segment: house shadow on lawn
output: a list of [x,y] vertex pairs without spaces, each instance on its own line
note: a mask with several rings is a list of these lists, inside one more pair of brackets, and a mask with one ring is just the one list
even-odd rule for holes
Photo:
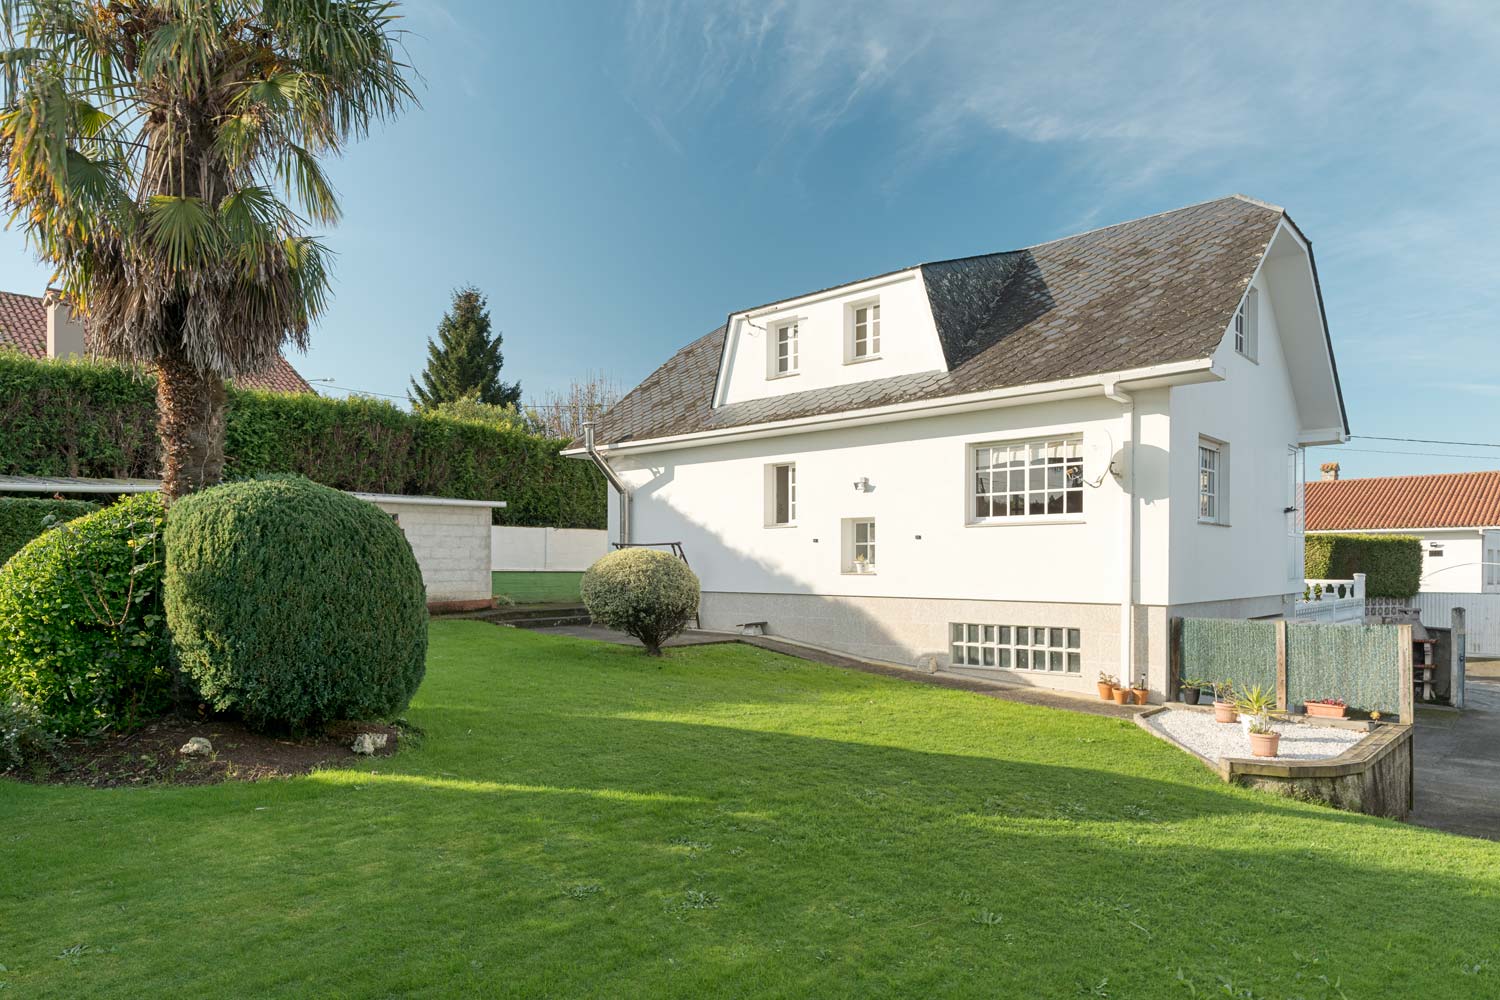
[[[1471,996],[1473,969],[1500,968],[1500,945],[1487,930],[1500,920],[1500,868],[1457,875],[1450,860],[1432,858],[1428,831],[1253,793],[1079,766],[906,749],[833,738],[672,721],[541,713],[495,743],[497,766],[485,774],[406,774],[390,779],[408,799],[411,837],[441,839],[456,815],[479,822],[505,845],[501,852],[598,889],[616,905],[656,922],[683,892],[715,901],[703,922],[740,942],[740,960],[699,941],[699,961],[716,963],[723,975],[755,977],[755,962],[774,960],[773,941],[877,967],[930,953],[954,964],[940,991],[967,992],[961,972],[999,962],[1018,996],[1053,995],[1064,975],[1111,981],[1118,996],[1207,994],[1232,981],[1263,995],[1339,996],[1329,984],[1341,978],[1348,995]],[[549,939],[589,941],[597,914],[563,904],[544,921]],[[827,989],[828,974],[809,961],[794,990]],[[1332,974],[1314,993],[1302,981]]]

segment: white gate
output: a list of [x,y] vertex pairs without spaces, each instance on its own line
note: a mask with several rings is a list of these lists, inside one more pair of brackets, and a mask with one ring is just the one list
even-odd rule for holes
[[1423,626],[1450,628],[1452,608],[1465,607],[1468,638],[1467,652],[1469,657],[1500,657],[1500,594],[1437,592],[1421,592],[1410,603],[1419,608]]

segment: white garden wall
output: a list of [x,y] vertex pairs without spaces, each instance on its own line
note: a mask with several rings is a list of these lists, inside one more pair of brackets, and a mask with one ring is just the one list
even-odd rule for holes
[[492,526],[490,530],[490,568],[494,571],[547,572],[584,571],[608,551],[608,534],[603,530],[500,526]]

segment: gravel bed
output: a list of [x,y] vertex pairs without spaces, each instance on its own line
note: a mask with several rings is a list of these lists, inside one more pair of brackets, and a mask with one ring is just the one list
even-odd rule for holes
[[[1142,721],[1177,743],[1212,761],[1225,757],[1253,757],[1249,737],[1239,722],[1228,724],[1215,722],[1212,713],[1177,710],[1169,710],[1152,715]],[[1364,731],[1304,724],[1296,722],[1274,722],[1272,728],[1282,734],[1277,757],[1265,760],[1311,760],[1331,758],[1347,750],[1369,734]]]

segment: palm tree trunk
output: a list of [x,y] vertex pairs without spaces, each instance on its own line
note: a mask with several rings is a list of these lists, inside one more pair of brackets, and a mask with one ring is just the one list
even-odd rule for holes
[[214,373],[201,372],[174,351],[159,357],[157,372],[158,432],[162,445],[162,494],[167,503],[221,481],[224,463],[224,439],[227,396],[223,379]]

